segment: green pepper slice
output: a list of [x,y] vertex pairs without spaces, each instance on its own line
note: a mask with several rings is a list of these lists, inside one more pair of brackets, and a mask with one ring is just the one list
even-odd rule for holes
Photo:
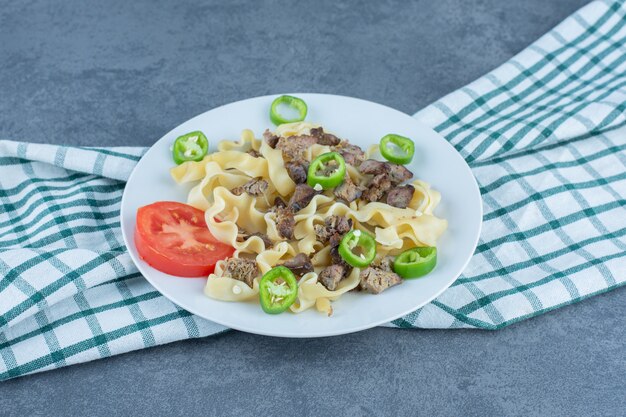
[[[308,109],[306,103],[301,99],[293,96],[283,95],[275,99],[272,103],[270,109],[270,118],[273,123],[278,126],[280,124],[296,122],[304,120],[307,114]],[[289,119],[280,114],[278,109],[280,105],[285,105],[297,111],[299,113],[296,117]]]
[[179,165],[188,161],[201,161],[208,152],[208,141],[204,134],[200,131],[194,131],[181,136],[176,139],[172,148],[174,162]]
[[374,259],[376,255],[376,243],[374,237],[367,233],[360,230],[352,230],[343,237],[338,248],[339,253],[343,260],[354,267],[367,267]]
[[325,190],[339,186],[343,182],[346,172],[346,165],[343,157],[337,152],[329,152],[321,155],[314,159],[309,166],[307,176],[307,184],[312,187],[320,186]]
[[436,247],[417,247],[405,251],[396,257],[393,266],[394,271],[403,278],[408,279],[421,277],[432,271],[436,265],[437,261],[437,251]]
[[259,285],[260,300],[261,306],[264,312],[270,314],[278,314],[285,311],[295,302],[298,292],[298,287],[296,279],[291,270],[283,266],[276,266],[262,276]]
[[380,152],[384,158],[393,163],[404,165],[409,163],[412,161],[415,151],[415,147],[414,143],[411,139],[395,134],[388,134],[381,139],[380,144]]

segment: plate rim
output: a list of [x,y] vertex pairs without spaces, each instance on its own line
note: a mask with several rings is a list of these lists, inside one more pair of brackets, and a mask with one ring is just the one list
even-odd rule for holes
[[[445,137],[430,127],[417,120],[413,116],[386,105],[369,100],[344,95],[323,93],[289,92],[251,97],[219,105],[196,115],[180,123],[165,133],[150,146],[133,168],[126,181],[120,205],[120,226],[124,243],[134,265],[151,286],[163,296],[180,308],[204,319],[228,328],[255,334],[266,336],[288,338],[315,338],[336,336],[353,333],[376,327],[395,320],[425,306],[444,292],[454,283],[467,267],[475,252],[482,232],[484,209],[484,204],[478,183],[466,160]],[[451,150],[458,155],[463,162],[463,169],[469,173],[472,185],[479,201],[478,213],[479,217],[478,228],[472,244],[473,249],[463,262],[459,272],[429,298],[407,311],[379,320],[375,320],[366,324],[354,326],[347,329],[339,329],[317,334],[293,334],[287,335],[261,329],[247,327],[243,325],[234,325],[225,321],[208,318],[193,308],[184,307],[170,297],[161,290],[160,285],[149,278],[149,274],[144,273],[143,261],[137,257],[128,247],[135,244],[132,236],[128,236],[124,228],[125,220],[124,208],[127,203],[127,186],[136,174],[141,163],[154,146],[170,134],[180,126],[193,120],[209,112],[228,106],[248,101],[274,98],[285,94],[296,96],[310,95],[329,98],[339,98],[359,101],[369,104],[374,104],[405,115],[413,119],[421,128],[429,130],[436,135],[440,137]]]

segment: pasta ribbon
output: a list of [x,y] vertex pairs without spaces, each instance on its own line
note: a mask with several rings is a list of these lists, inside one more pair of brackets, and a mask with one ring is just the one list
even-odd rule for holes
[[338,285],[337,289],[333,291],[329,290],[317,281],[317,274],[313,272],[303,276],[299,283],[298,290],[298,297],[296,301],[290,308],[292,312],[296,313],[304,311],[314,306],[319,299],[326,299],[330,301],[335,301],[343,294],[357,287],[360,280],[360,270],[354,267],[349,276],[342,280]]
[[[276,196],[288,201],[297,186],[287,172],[281,150],[270,147],[267,141],[256,138],[251,130],[245,129],[238,141],[223,141],[218,144],[218,151],[207,156],[200,162],[186,162],[171,169],[170,174],[177,183],[195,183],[188,195],[188,204],[205,211],[205,220],[212,235],[218,240],[235,247],[234,258],[255,259],[260,275],[254,279],[252,287],[225,274],[226,260],[218,261],[214,273],[208,277],[204,292],[210,298],[226,301],[258,300],[259,282],[264,273],[301,253],[309,255],[315,271],[307,273],[299,280],[297,301],[289,308],[295,314],[313,308],[327,314],[332,314],[332,302],[360,284],[360,270],[354,267],[348,276],[339,282],[336,290],[330,291],[318,281],[318,275],[323,268],[332,264],[330,246],[317,240],[315,228],[331,216],[344,216],[351,219],[353,228],[370,232],[376,239],[378,256],[394,255],[414,246],[435,246],[438,239],[447,227],[447,221],[432,214],[441,199],[441,195],[426,182],[416,179],[411,182],[415,190],[407,208],[399,208],[380,202],[355,201],[347,205],[336,200],[331,189],[315,195],[307,206],[294,214],[294,240],[286,240],[279,234],[277,213],[271,209]],[[283,137],[310,134],[310,130],[318,125],[302,122],[279,125],[274,133]],[[253,178],[267,181],[267,189],[260,197],[247,194],[236,195],[230,190],[245,184]],[[331,150],[330,146],[315,144],[305,150],[304,157],[309,161]],[[355,184],[365,186],[369,179],[351,165],[347,165],[347,174]],[[371,145],[366,152],[366,158],[379,152],[378,145]],[[266,235],[262,238],[254,233]]]

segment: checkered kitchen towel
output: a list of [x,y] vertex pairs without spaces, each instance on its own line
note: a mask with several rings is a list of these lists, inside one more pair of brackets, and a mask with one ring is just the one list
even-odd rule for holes
[[[592,2],[502,67],[417,113],[416,117],[442,134],[467,158],[481,187],[485,208],[483,232],[475,255],[463,275],[447,291],[429,305],[389,325],[400,327],[445,328],[465,327],[495,329],[617,287],[626,283],[626,6],[620,2]],[[182,339],[211,335],[227,329],[185,312],[160,295],[139,275],[122,243],[118,213],[124,182],[145,149],[141,148],[78,148],[0,141],[0,380]]]

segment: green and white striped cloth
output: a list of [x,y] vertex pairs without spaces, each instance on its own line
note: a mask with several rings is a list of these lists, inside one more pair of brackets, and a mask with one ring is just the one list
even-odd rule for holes
[[[417,113],[415,117],[444,135],[468,160],[480,185],[485,207],[483,232],[476,252],[464,274],[443,294],[427,306],[389,325],[398,327],[495,329],[624,285],[626,280],[626,6],[621,2],[596,2],[589,4],[500,68]],[[119,219],[120,202],[125,181],[145,148],[79,148],[0,141],[0,376],[0,380],[192,337],[201,337],[221,332],[227,329],[181,310],[154,290],[137,272],[122,242]]]

